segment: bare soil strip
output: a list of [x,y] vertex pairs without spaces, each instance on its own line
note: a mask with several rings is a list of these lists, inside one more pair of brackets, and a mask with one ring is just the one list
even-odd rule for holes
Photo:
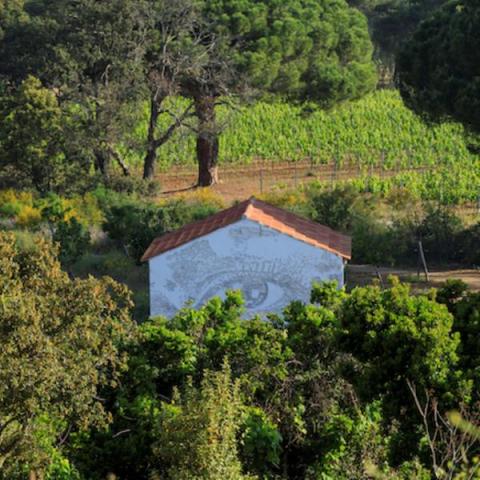
[[[377,176],[381,178],[387,178],[402,172],[423,171],[427,168],[395,169],[385,169],[381,166],[358,167],[349,163],[338,166],[334,164],[315,164],[306,161],[298,162],[274,162],[258,161],[248,165],[244,165],[219,167],[220,183],[210,188],[227,202],[235,200],[242,200],[252,195],[257,195],[270,192],[276,188],[283,187],[288,189],[295,188],[302,184],[310,183],[314,181],[330,182],[334,184],[340,181],[369,176]],[[167,196],[193,189],[197,180],[197,173],[195,167],[174,167],[167,172],[156,176],[162,187],[162,194]]]
[[374,281],[383,282],[384,285],[388,284],[388,277],[391,275],[397,276],[404,281],[412,284],[414,290],[418,291],[441,286],[447,279],[458,279],[462,280],[474,291],[480,291],[480,269],[467,269],[457,268],[433,269],[430,273],[430,282],[426,282],[423,274],[418,275],[417,270],[412,268],[397,268],[376,267],[369,265],[348,265],[346,273],[346,279],[348,288],[370,284]]

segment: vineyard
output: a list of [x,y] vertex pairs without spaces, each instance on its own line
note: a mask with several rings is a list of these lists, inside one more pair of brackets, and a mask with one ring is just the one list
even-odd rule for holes
[[[477,201],[480,193],[480,160],[468,151],[461,126],[454,124],[427,125],[404,106],[397,91],[384,90],[373,93],[358,101],[346,104],[329,111],[315,110],[307,112],[299,106],[278,102],[262,102],[237,108],[219,107],[219,124],[223,127],[221,132],[220,163],[225,173],[222,178],[255,176],[246,193],[268,190],[278,181],[293,186],[316,179],[325,182],[352,180],[361,191],[386,191],[397,187],[406,186],[421,199],[436,199],[448,204]],[[195,179],[195,136],[191,130],[185,128],[178,131],[171,140],[158,151],[160,178],[166,188],[187,187]],[[124,153],[131,164],[139,166],[142,160],[142,146],[146,135],[147,113],[145,108],[145,117],[139,121],[130,138],[125,142]],[[169,108],[179,110],[186,105],[183,99],[175,99]],[[164,116],[162,127],[166,127],[171,117]]]
[[[219,107],[219,123],[223,128],[221,135],[220,164],[249,164],[260,158],[276,161],[296,161],[308,159],[314,163],[329,163],[333,160],[339,163],[354,162],[363,165],[382,165],[386,168],[460,164],[470,167],[476,161],[466,148],[460,126],[451,124],[428,126],[405,107],[396,91],[384,90],[373,93],[358,101],[346,104],[329,111],[315,110],[308,112],[302,107],[280,102],[267,103],[263,102],[237,108]],[[179,132],[159,150],[159,166],[166,171],[172,164],[191,165],[195,163],[194,146],[195,138],[193,133],[186,128]],[[141,161],[141,151],[134,147],[142,145],[146,138],[147,110],[127,143],[132,148],[124,150],[132,162]],[[177,99],[170,106],[172,110],[180,109],[184,101]],[[163,126],[167,125],[170,117],[165,116]]]

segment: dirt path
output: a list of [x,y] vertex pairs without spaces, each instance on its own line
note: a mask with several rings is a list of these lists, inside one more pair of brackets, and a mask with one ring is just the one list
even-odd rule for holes
[[447,279],[460,279],[469,285],[470,289],[474,291],[480,291],[480,269],[455,269],[457,268],[432,270],[430,273],[430,281],[426,282],[423,273],[418,277],[416,269],[399,269],[382,267],[376,268],[370,265],[348,265],[346,273],[346,280],[348,285],[352,287],[355,286],[371,284],[375,279],[379,282],[381,276],[382,281],[386,283],[389,275],[393,275],[397,276],[402,280],[412,284],[414,290],[423,290],[432,287],[440,287]]
[[[347,163],[341,166],[333,164],[315,164],[306,161],[298,162],[273,162],[259,161],[248,165],[228,166],[219,168],[220,184],[211,187],[212,191],[218,194],[228,203],[237,200],[242,200],[251,196],[269,192],[281,186],[290,189],[295,188],[302,184],[318,181],[335,183],[339,181],[362,177],[375,175],[381,178],[386,178],[408,170],[385,170],[381,167],[360,167]],[[194,188],[197,178],[195,167],[172,167],[167,173],[161,174],[157,177],[162,187],[162,196],[169,196],[182,193]],[[409,171],[424,171],[425,168],[409,169]]]

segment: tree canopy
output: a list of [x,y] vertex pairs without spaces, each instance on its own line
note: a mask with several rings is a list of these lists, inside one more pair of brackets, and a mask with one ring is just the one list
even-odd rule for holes
[[[78,151],[106,176],[112,160],[117,162],[126,176],[130,172],[119,147],[125,132],[138,118],[132,105],[149,98],[151,109],[145,148],[144,178],[153,177],[156,151],[188,117],[196,115],[197,125],[189,125],[197,134],[198,182],[202,187],[216,182],[220,127],[216,119],[216,105],[227,98],[252,92],[256,95],[280,95],[293,101],[311,101],[323,107],[330,107],[340,102],[360,97],[375,87],[376,75],[366,17],[343,0],[291,0],[284,2],[273,0],[252,1],[220,0],[214,2],[187,0],[176,3],[149,0],[67,1],[40,0],[17,5],[22,16],[0,9],[0,21],[6,25],[0,46],[0,75],[17,86],[30,75],[39,78],[43,85],[54,90],[59,102],[76,117],[79,128],[74,135]],[[192,102],[179,113],[169,111],[163,106],[165,98],[181,94]],[[170,115],[173,123],[163,131],[159,131],[158,120],[162,114]]]
[[[28,76],[13,94],[4,96],[0,105],[0,112],[3,118],[2,128],[0,132],[0,167],[10,169],[18,185],[32,186],[42,193],[50,192],[65,179],[63,175],[68,168],[63,152],[64,126],[62,113],[56,97],[52,91],[43,87],[38,79]],[[26,130],[29,134],[25,135]]]
[[0,233],[0,357],[0,477],[4,478],[21,463],[36,468],[45,461],[45,439],[42,433],[46,421],[52,430],[50,442],[54,443],[76,427],[85,428],[90,425],[106,425],[109,416],[99,395],[100,388],[108,385],[114,387],[126,362],[120,347],[131,336],[134,326],[129,316],[130,300],[127,289],[110,279],[97,280],[93,278],[72,280],[61,269],[55,255],[55,248],[40,238],[32,246],[20,248],[13,234]]
[[366,18],[358,11],[349,7],[343,0],[330,0],[316,1],[294,0],[283,2],[273,0],[257,1],[220,0],[206,3],[207,18],[215,25],[215,31],[223,38],[227,38],[232,49],[234,65],[241,77],[255,88],[285,95],[293,99],[314,100],[326,107],[340,101],[359,97],[375,86],[376,77],[372,57],[372,46],[368,32]]
[[[226,435],[238,428],[238,453],[245,471],[263,478],[338,478],[347,480],[365,478],[364,460],[387,465],[387,455],[395,456],[397,463],[408,462],[415,453],[424,454],[416,409],[407,386],[407,379],[420,390],[434,391],[442,405],[451,407],[452,399],[462,401],[457,373],[459,342],[452,315],[430,295],[411,296],[409,288],[394,281],[389,288],[369,287],[356,288],[350,293],[339,291],[333,282],[314,287],[311,304],[291,303],[282,316],[271,316],[267,322],[258,318],[242,319],[243,301],[239,292],[230,292],[224,300],[214,298],[198,311],[187,307],[171,319],[154,318],[141,325],[138,343],[130,349],[130,367],[112,401],[114,420],[111,430],[94,432],[86,444],[77,464],[89,472],[96,471],[101,479],[110,469],[122,477],[146,478],[153,464],[158,471],[176,471],[186,455],[184,447],[191,449],[191,461],[201,469],[211,458],[213,470],[220,466],[214,453],[226,445],[218,439],[217,411],[224,408],[224,431]],[[229,361],[232,377],[237,383],[243,407],[232,417],[235,400],[227,383],[204,403],[192,391],[192,386],[205,386],[205,371],[221,371],[226,357]],[[422,478],[405,469],[405,473],[392,478]],[[178,399],[177,388],[192,400],[185,403]],[[178,458],[173,452],[172,439],[178,446]],[[206,408],[204,416],[197,419],[199,409]],[[112,432],[127,432],[116,438]],[[208,437],[207,444],[198,449]]]
[[431,18],[422,23],[412,39],[405,44],[398,57],[397,68],[398,84],[403,98],[407,106],[429,120],[436,121],[454,121],[462,123],[467,130],[475,134],[480,133],[480,29],[480,6],[476,0],[460,0],[448,4]]
[[325,108],[345,100],[358,98],[375,87],[376,77],[366,19],[359,11],[350,8],[344,0],[293,0],[282,2],[273,0],[255,1],[219,0],[212,2],[205,2],[204,9],[208,30],[217,38],[218,47],[209,51],[209,61],[204,68],[202,78],[188,77],[184,83],[184,93],[194,99],[198,121],[197,157],[199,165],[199,185],[208,185],[217,181],[216,171],[218,158],[218,127],[215,116],[215,106],[219,97],[253,88],[262,94],[269,93],[280,94],[295,100],[311,100]]
[[420,23],[431,15],[439,7],[447,1],[445,0],[349,0],[348,3],[363,12],[368,17],[372,40],[375,47],[375,56],[385,64],[394,63],[395,56],[399,49],[406,40],[408,40]]

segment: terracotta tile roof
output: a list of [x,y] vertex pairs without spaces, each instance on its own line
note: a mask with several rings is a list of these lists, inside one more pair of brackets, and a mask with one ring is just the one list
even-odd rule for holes
[[351,259],[351,238],[322,225],[261,201],[252,197],[252,198],[204,219],[187,225],[177,230],[163,235],[153,240],[143,256],[141,261],[146,261],[152,258],[226,226],[230,225],[244,218],[251,220],[314,246],[320,247],[347,259]]

